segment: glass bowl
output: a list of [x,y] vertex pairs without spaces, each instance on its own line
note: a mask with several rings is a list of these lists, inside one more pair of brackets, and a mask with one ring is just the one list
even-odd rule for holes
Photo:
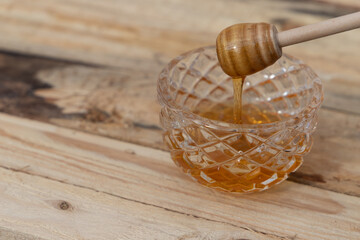
[[163,137],[165,143],[170,151],[173,161],[188,175],[196,181],[205,186],[222,191],[233,192],[252,192],[264,190],[283,181],[302,164],[303,156],[310,151],[312,144],[312,136],[317,124],[317,113],[322,102],[323,97],[321,81],[313,71],[301,61],[286,55],[282,56],[275,64],[261,71],[246,78],[243,90],[243,111],[245,111],[242,124],[233,124],[228,116],[232,113],[233,90],[232,79],[223,72],[218,63],[215,47],[205,47],[188,52],[172,60],[163,70],[160,74],[158,82],[158,98],[161,105],[160,121],[164,130]]

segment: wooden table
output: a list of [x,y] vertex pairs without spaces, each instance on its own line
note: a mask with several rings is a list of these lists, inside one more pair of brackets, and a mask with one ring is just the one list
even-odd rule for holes
[[312,152],[306,156],[304,165],[283,184],[262,193],[237,196],[211,191],[193,182],[176,168],[162,144],[158,115],[160,108],[156,101],[156,80],[161,68],[172,58],[185,51],[201,46],[213,44],[217,33],[226,26],[239,22],[273,22],[282,30],[360,10],[360,2],[356,0],[324,0],[310,1],[272,0],[241,1],[219,0],[174,1],[106,0],[97,1],[79,0],[0,0],[0,141],[0,239],[253,239],[360,239],[360,30],[287,48],[285,52],[297,56],[314,68],[324,82],[325,98]]

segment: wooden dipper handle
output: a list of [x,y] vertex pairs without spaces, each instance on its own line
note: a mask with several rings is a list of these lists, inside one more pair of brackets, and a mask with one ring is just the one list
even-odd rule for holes
[[296,28],[281,32],[278,35],[278,41],[280,46],[283,47],[303,42],[335,34],[350,30],[355,29],[360,27],[360,12],[356,12],[354,13],[335,18],[330,19],[317,23]]
[[225,73],[234,78],[249,75],[261,70],[272,64],[282,56],[282,47],[342,32],[360,27],[360,12],[355,13],[331,19],[318,23],[293,29],[279,33],[273,25],[265,23],[251,23],[237,24],[229,27],[220,32],[216,41],[216,46],[219,63]]

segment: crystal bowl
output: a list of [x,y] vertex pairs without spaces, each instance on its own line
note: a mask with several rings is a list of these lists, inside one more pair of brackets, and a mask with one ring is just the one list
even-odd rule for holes
[[[158,82],[158,99],[162,107],[160,115],[160,121],[164,130],[163,137],[165,143],[170,151],[173,161],[188,175],[196,181],[205,186],[222,191],[233,192],[252,192],[264,190],[283,181],[302,164],[303,156],[310,151],[312,144],[312,136],[317,124],[317,113],[323,100],[322,85],[320,80],[313,70],[299,60],[287,55],[282,56],[275,64],[261,71],[246,78],[243,90],[243,107],[251,110],[249,115],[256,124],[245,123],[237,124],[222,119],[223,112],[231,106],[233,95],[232,79],[223,72],[218,63],[215,46],[197,49],[174,58],[163,70],[160,74]],[[270,121],[264,121],[262,113],[275,118]],[[213,115],[200,114],[204,109]]]

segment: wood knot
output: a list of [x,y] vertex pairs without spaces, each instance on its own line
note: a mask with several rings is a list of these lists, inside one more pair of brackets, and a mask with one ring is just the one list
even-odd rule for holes
[[59,209],[64,210],[70,210],[71,209],[71,205],[67,202],[65,201],[61,201],[58,206],[59,206]]

